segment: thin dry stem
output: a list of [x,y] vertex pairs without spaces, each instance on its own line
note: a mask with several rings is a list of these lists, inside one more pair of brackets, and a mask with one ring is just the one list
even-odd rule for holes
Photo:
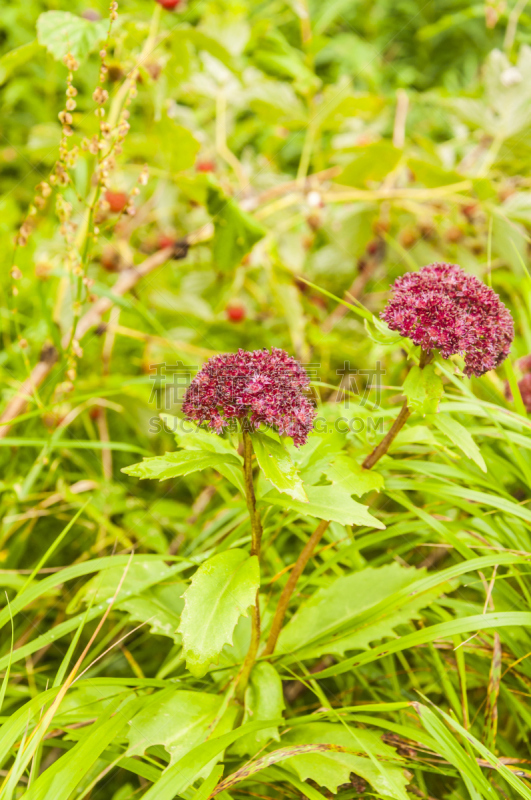
[[400,412],[389,431],[384,438],[365,459],[362,466],[366,469],[371,469],[388,451],[392,443],[412,413],[408,407],[407,400],[405,400]]
[[405,133],[407,116],[409,105],[409,99],[405,89],[397,89],[397,101],[394,125],[393,134],[393,144],[396,148],[401,149],[404,147],[405,139]]
[[[412,413],[408,406],[406,398],[397,418],[384,438],[365,459],[362,465],[364,469],[371,469],[388,451],[392,443],[411,415]],[[421,351],[419,366],[422,370],[431,360],[431,351]]]
[[322,520],[317,527],[301,552],[285,586],[282,592],[276,609],[268,639],[262,655],[268,656],[273,654],[278,640],[288,606],[292,595],[298,580],[316,547],[329,525],[330,521]]

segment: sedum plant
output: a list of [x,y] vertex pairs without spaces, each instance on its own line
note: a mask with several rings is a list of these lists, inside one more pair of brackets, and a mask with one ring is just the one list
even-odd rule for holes
[[408,273],[397,280],[393,286],[393,296],[380,316],[392,331],[397,331],[420,348],[419,365],[410,372],[404,385],[406,400],[398,417],[386,436],[362,464],[366,468],[371,468],[387,450],[390,444],[407,420],[416,404],[424,410],[429,404],[436,409],[444,387],[429,365],[437,353],[445,360],[456,354],[464,357],[464,373],[467,377],[480,376],[500,365],[508,355],[514,336],[514,325],[510,313],[493,290],[473,276],[467,274],[458,265],[437,263],[425,267],[415,273]]
[[[219,433],[232,426],[233,440],[222,439],[222,445],[212,442],[213,434],[202,434],[200,428],[178,438],[189,447],[164,457],[148,459],[123,471],[130,475],[163,479],[196,470],[214,467],[231,479],[236,487],[243,490],[248,510],[251,538],[249,558],[242,564],[237,558],[233,565],[236,576],[226,589],[230,599],[238,586],[247,588],[237,605],[238,612],[225,627],[226,608],[222,605],[210,618],[209,627],[204,625],[210,603],[206,586],[210,582],[221,587],[227,578],[227,558],[215,555],[201,566],[196,579],[203,587],[202,592],[194,581],[185,596],[185,611],[180,629],[189,668],[195,661],[199,675],[205,673],[213,657],[217,658],[225,644],[230,643],[239,615],[252,605],[252,627],[249,651],[235,682],[236,696],[243,697],[260,645],[259,573],[256,566],[261,553],[263,531],[261,506],[278,499],[285,504],[284,494],[322,520],[309,542],[315,545],[324,531],[327,520],[326,509],[340,499],[326,485],[307,491],[297,468],[283,442],[288,436],[299,449],[307,442],[316,412],[307,396],[309,378],[301,365],[283,350],[273,349],[216,356],[209,360],[193,380],[184,397],[183,410],[184,417]],[[335,511],[344,521],[374,524],[377,528],[383,526],[345,492],[346,506]],[[268,640],[266,654],[272,654],[288,598],[282,598],[274,620],[275,640]],[[300,574],[314,546],[301,554],[303,559],[294,569],[293,575]],[[261,494],[257,503],[255,463],[261,475]],[[190,644],[198,637],[198,629],[202,629],[203,648]],[[214,636],[214,632],[223,628],[226,638]],[[173,425],[180,426],[176,418]]]
[[[0,576],[6,599],[0,612],[0,800],[193,800],[258,798],[477,800],[531,798],[528,757],[531,632],[529,554],[531,282],[526,269],[531,222],[529,186],[531,67],[526,3],[491,2],[470,8],[465,0],[345,2],[247,0],[26,1],[0,13],[1,194],[0,413]],[[202,364],[179,412],[153,417],[154,399],[165,394],[160,366]]]
[[[286,615],[298,581],[332,519],[360,528],[383,529],[385,525],[351,497],[381,488],[381,475],[369,471],[387,452],[410,415],[421,414],[485,469],[484,461],[468,432],[451,417],[437,413],[444,386],[434,363],[438,350],[443,360],[458,354],[464,357],[465,374],[482,375],[506,359],[514,333],[511,315],[492,290],[453,264],[434,264],[400,278],[395,284],[393,297],[381,315],[390,328],[420,346],[419,364],[409,371],[403,389],[406,399],[400,413],[386,435],[360,465],[354,452],[340,451],[328,459],[329,442],[312,430],[316,412],[307,396],[310,381],[303,367],[283,350],[275,349],[213,356],[190,383],[182,407],[184,420],[164,418],[173,424],[180,450],[123,469],[129,476],[164,479],[212,468],[228,479],[245,498],[248,516],[239,541],[206,558],[193,574],[182,596],[184,603],[178,630],[182,643],[182,659],[195,679],[210,674],[225,685],[224,713],[211,721],[217,731],[231,729],[229,753],[254,756],[251,771],[259,772],[287,759],[301,780],[310,779],[334,791],[353,772],[367,780],[381,797],[406,798],[407,773],[400,767],[400,756],[387,750],[356,727],[292,718],[293,731],[284,733],[282,749],[271,749],[279,738],[279,720],[285,708],[275,650],[286,656],[294,646],[302,659],[330,653],[330,645],[311,647],[314,624],[334,632],[337,602],[341,599],[339,586],[321,594],[320,602],[306,604],[285,624]],[[282,592],[272,600],[263,593],[261,564],[268,549],[263,530],[276,505],[301,516],[321,519],[296,558]],[[344,654],[384,632],[380,621],[367,628],[337,635],[332,651]],[[214,770],[205,782],[214,797],[249,777],[249,768],[243,766],[214,785],[221,773]],[[326,662],[320,664],[319,678],[340,674],[364,661],[356,655],[326,669]],[[400,572],[391,569],[377,577],[377,571],[367,570],[366,580],[389,580],[388,590],[401,585]],[[371,593],[362,573],[353,591]],[[428,729],[431,711],[422,709],[421,716]],[[410,603],[406,618],[420,608],[417,601]],[[267,730],[249,732],[263,718]],[[185,419],[198,425],[183,432]],[[430,595],[423,594],[419,605],[428,604]],[[391,618],[387,623],[391,631],[398,620]],[[258,758],[264,747],[268,754]]]

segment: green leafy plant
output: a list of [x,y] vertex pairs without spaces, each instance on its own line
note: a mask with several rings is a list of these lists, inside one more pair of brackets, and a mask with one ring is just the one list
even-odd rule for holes
[[0,800],[132,800],[308,797],[469,800],[530,797],[528,697],[531,668],[529,552],[531,283],[528,266],[531,226],[529,126],[529,12],[522,0],[468,4],[463,0],[333,1],[133,0],[129,2],[7,3],[0,17],[0,259],[0,553],[5,601],[0,610]]

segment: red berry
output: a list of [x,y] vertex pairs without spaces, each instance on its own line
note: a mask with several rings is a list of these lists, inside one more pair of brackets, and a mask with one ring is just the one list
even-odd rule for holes
[[109,244],[104,246],[100,259],[101,266],[108,272],[116,272],[120,270],[122,260],[118,250],[115,249],[113,245]]
[[158,240],[158,249],[162,249],[173,246],[175,243],[175,238],[167,234],[160,233]]
[[214,172],[216,166],[213,160],[205,159],[196,161],[196,171],[206,173],[210,172]]
[[182,0],[156,0],[162,7],[168,10],[173,10],[178,6],[180,5],[181,1]]
[[226,309],[226,314],[228,319],[232,322],[240,322],[244,319],[246,315],[244,306],[240,304],[230,304]]
[[461,210],[464,216],[470,221],[472,221],[479,209],[478,204],[476,203],[472,203],[462,207]]
[[129,198],[127,194],[123,192],[115,192],[108,189],[105,194],[105,200],[109,203],[110,209],[113,213],[118,213],[122,211],[126,206],[128,202]]

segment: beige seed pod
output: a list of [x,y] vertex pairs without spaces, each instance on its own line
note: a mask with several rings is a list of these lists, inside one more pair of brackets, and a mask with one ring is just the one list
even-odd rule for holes
[[101,104],[105,103],[108,99],[108,92],[99,85],[95,90],[93,94],[93,99],[96,103]]

